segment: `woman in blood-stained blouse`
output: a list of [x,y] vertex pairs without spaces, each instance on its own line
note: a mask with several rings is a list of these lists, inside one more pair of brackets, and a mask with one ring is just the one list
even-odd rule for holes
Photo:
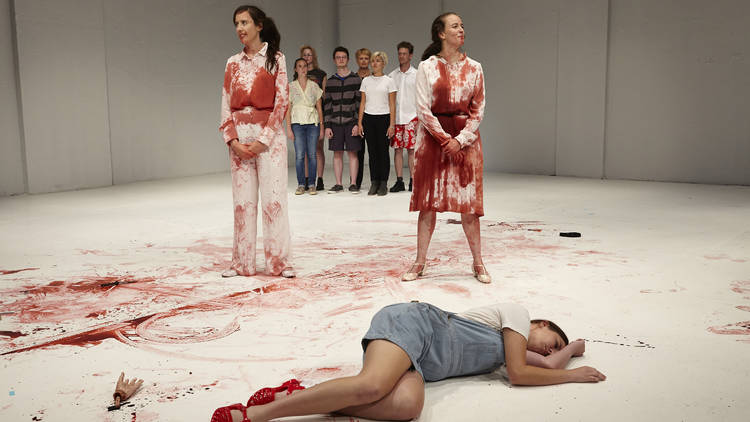
[[419,211],[417,234],[417,254],[415,262],[402,278],[403,282],[414,280],[425,273],[427,250],[436,224],[436,212],[456,212],[461,214],[461,222],[473,257],[472,272],[477,281],[491,283],[491,278],[482,261],[479,217],[483,216],[483,152],[478,127],[483,117],[485,104],[484,78],[481,64],[471,59],[461,51],[465,36],[463,22],[456,13],[444,13],[435,19],[431,28],[432,44],[425,50],[416,75],[416,93],[417,115],[419,122],[415,151],[414,185],[410,205],[410,211]]
[[221,274],[225,277],[256,274],[256,236],[259,193],[262,213],[263,237],[266,274],[287,277],[295,277],[290,261],[290,235],[287,202],[287,145],[282,123],[288,104],[288,85],[285,58],[279,49],[280,35],[273,20],[256,6],[240,6],[234,11],[233,20],[237,36],[244,46],[243,50],[229,58],[226,64],[222,95],[220,131],[229,149],[234,209],[234,236],[231,266]]

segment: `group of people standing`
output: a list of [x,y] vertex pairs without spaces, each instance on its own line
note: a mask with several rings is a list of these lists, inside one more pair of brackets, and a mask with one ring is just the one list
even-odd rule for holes
[[[308,192],[313,196],[325,188],[322,176],[325,157],[323,150],[324,139],[328,139],[329,149],[333,151],[335,183],[327,192],[332,193],[344,192],[343,173],[343,154],[347,152],[349,167],[349,192],[358,194],[362,186],[365,150],[369,153],[370,183],[369,195],[384,195],[407,190],[403,180],[403,149],[409,150],[409,170],[413,175],[413,154],[416,124],[415,85],[416,70],[411,64],[414,45],[404,41],[397,45],[399,67],[388,75],[383,74],[389,59],[387,53],[362,48],[354,52],[359,69],[353,73],[349,68],[349,50],[341,45],[332,52],[336,71],[329,77],[318,67],[316,51],[307,44],[300,49],[301,57],[296,60],[294,80],[290,85],[290,112],[287,117],[287,136],[294,139],[296,170],[298,186],[294,193],[298,195]],[[394,160],[397,176],[396,182],[389,190],[387,186],[390,170],[389,145],[395,149]],[[307,79],[314,79],[318,88],[306,88]],[[316,153],[312,149],[313,136],[317,136]],[[308,77],[311,72],[317,72],[315,78]],[[307,70],[296,67],[303,67],[307,62]],[[410,180],[409,192],[413,186]]]
[[[389,77],[383,74],[388,55],[376,51],[365,60],[363,49],[356,53],[361,72],[371,62],[371,75],[348,70],[349,50],[338,46],[332,54],[338,71],[328,77],[318,68],[314,49],[305,45],[294,65],[295,75],[291,85],[287,80],[285,56],[279,50],[280,35],[273,20],[256,6],[241,6],[233,13],[233,23],[244,50],[228,59],[224,79],[220,130],[228,147],[232,173],[234,212],[234,246],[231,266],[222,276],[255,275],[256,222],[259,192],[267,274],[294,277],[289,255],[290,238],[287,205],[286,135],[283,126],[284,118],[302,156],[296,154],[298,181],[304,192],[305,175],[318,178],[312,193],[322,189],[322,140],[327,137],[334,156],[336,183],[330,191],[342,191],[343,151],[349,155],[350,192],[358,192],[361,184],[359,157],[365,138],[370,152],[371,194],[384,194],[389,171],[387,138],[395,139],[397,149],[414,149],[410,211],[418,211],[416,260],[401,280],[410,281],[424,275],[427,251],[435,225],[437,212],[458,212],[473,257],[472,272],[481,283],[492,281],[482,262],[479,219],[483,215],[482,146],[478,128],[484,113],[484,78],[481,65],[461,51],[465,38],[463,21],[456,13],[443,13],[431,23],[431,41],[416,71],[409,65],[414,48],[406,42],[398,45],[400,67]],[[505,363],[512,384],[533,385],[603,381],[606,377],[592,367],[564,369],[571,358],[585,353],[584,340],[570,341],[558,326],[547,320],[530,320],[527,310],[516,304],[497,304],[455,314],[424,303],[406,303],[384,307],[374,317],[362,341],[364,356],[362,371],[355,376],[333,379],[307,389],[292,379],[278,387],[259,390],[247,402],[219,408],[213,413],[212,422],[245,421],[262,422],[281,417],[335,412],[370,419],[408,420],[419,416],[424,403],[424,382],[488,372]],[[415,99],[413,108],[402,104],[401,100]]]
[[[484,113],[484,78],[481,65],[461,51],[464,40],[463,23],[447,23],[446,18],[456,14],[441,15],[431,27],[432,44],[424,51],[418,71],[412,67],[413,45],[404,41],[397,45],[399,67],[386,77],[387,53],[361,49],[356,52],[358,72],[349,70],[349,51],[341,45],[332,52],[337,71],[329,76],[319,68],[315,50],[309,45],[302,46],[295,63],[292,83],[287,80],[285,55],[279,50],[280,35],[273,21],[255,6],[241,6],[233,17],[237,35],[243,45],[242,51],[228,59],[225,70],[220,131],[229,149],[232,173],[234,212],[234,242],[232,263],[222,276],[255,275],[255,242],[259,192],[264,238],[266,273],[273,275],[295,277],[289,256],[290,242],[286,189],[286,136],[293,137],[296,153],[297,193],[304,193],[306,184],[312,195],[323,189],[322,172],[324,164],[323,142],[326,138],[333,153],[336,182],[329,192],[343,191],[343,153],[348,153],[350,192],[359,193],[362,181],[362,162],[366,142],[368,151],[371,183],[368,195],[386,195],[390,167],[389,145],[396,149],[395,161],[398,178],[391,191],[406,190],[402,175],[404,148],[408,151],[411,176],[409,188],[412,192],[409,211],[418,211],[416,260],[401,280],[412,281],[424,274],[428,247],[434,230],[437,212],[458,212],[472,255],[472,273],[479,282],[488,283],[492,280],[482,261],[479,217],[483,216],[483,155],[478,128]],[[317,183],[309,184],[310,179],[316,177]]]

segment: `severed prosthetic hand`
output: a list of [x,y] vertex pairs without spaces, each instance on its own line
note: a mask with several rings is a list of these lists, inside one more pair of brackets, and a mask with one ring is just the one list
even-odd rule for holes
[[121,372],[118,380],[116,386],[113,396],[115,403],[114,407],[115,409],[119,408],[121,403],[125,401],[135,393],[140,387],[143,383],[143,380],[134,378],[130,380],[124,378],[124,372]]

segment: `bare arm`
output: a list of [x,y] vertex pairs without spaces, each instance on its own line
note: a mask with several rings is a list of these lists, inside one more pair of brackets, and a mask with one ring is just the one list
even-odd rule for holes
[[293,140],[295,139],[291,124],[291,113],[292,105],[290,102],[290,106],[287,109],[285,117],[286,125],[287,138]]
[[562,369],[566,367],[571,357],[580,356],[585,352],[585,341],[580,339],[566,345],[563,349],[545,356],[528,350],[526,352],[526,356],[527,364],[538,367],[552,369]]
[[503,328],[503,335],[506,363],[510,382],[515,385],[545,385],[560,384],[570,382],[597,382],[605,380],[605,376],[595,369],[587,366],[568,370],[564,369],[550,369],[537,367],[527,363],[526,356],[526,346],[527,342],[524,336],[508,328]]
[[396,92],[389,92],[389,107],[390,121],[389,126],[387,130],[387,138],[393,138],[395,131],[395,123],[396,101]]
[[362,126],[362,122],[365,106],[366,98],[366,94],[363,92],[361,92],[361,100],[359,105],[358,118],[359,136],[364,136],[364,131]]
[[321,102],[322,102],[320,98],[316,101],[316,109],[318,114],[319,124],[320,133],[319,134],[319,139],[323,139],[325,127],[324,125],[324,121]]

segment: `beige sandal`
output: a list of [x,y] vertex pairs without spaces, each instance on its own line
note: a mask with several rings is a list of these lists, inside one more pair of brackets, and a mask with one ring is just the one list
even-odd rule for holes
[[491,283],[491,277],[488,272],[486,268],[483,264],[478,265],[473,265],[473,274],[476,279],[481,282],[486,284]]
[[419,277],[423,276],[426,267],[426,263],[414,263],[406,273],[402,277],[402,281],[406,282],[415,280]]

